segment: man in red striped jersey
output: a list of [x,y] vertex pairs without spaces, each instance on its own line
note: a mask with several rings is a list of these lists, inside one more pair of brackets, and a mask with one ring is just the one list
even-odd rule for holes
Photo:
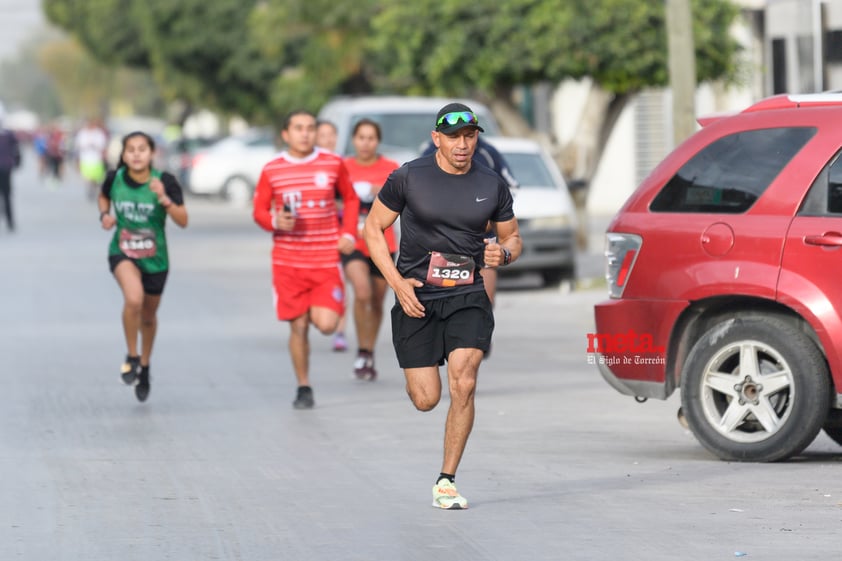
[[[264,167],[255,190],[253,216],[257,224],[273,234],[272,264],[275,307],[278,319],[290,323],[289,349],[298,384],[297,397],[293,404],[296,409],[309,409],[315,405],[309,378],[309,326],[311,322],[323,335],[335,332],[344,308],[344,283],[341,276],[339,253],[350,254],[354,249],[359,208],[359,201],[341,158],[329,152],[315,148],[316,118],[312,113],[297,109],[286,117],[281,133],[287,149]],[[337,217],[336,196],[343,199],[344,214],[341,226]]]

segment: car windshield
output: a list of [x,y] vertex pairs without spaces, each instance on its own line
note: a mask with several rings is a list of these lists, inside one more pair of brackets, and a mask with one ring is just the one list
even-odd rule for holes
[[[381,113],[365,112],[367,113],[354,115],[349,136],[355,123],[364,118],[371,119],[380,125],[383,137],[379,148],[382,153],[399,152],[419,152],[430,140],[430,135],[435,117],[435,113]],[[496,134],[497,130],[489,119],[484,119],[482,115],[478,116],[486,134]],[[352,155],[354,150],[353,145],[350,141],[346,144],[345,155]]]
[[521,187],[554,189],[558,187],[544,161],[538,154],[504,152],[502,154],[512,172],[513,175]]
[[213,144],[212,148],[217,151],[225,151],[238,150],[244,147],[250,147],[273,146],[273,141],[271,137],[267,136],[247,135],[241,136],[230,136],[222,139]]

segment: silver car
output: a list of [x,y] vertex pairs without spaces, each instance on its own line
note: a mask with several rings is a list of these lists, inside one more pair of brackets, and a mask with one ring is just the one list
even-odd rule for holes
[[318,115],[318,119],[331,121],[337,128],[337,143],[336,152],[343,156],[353,155],[353,147],[350,140],[353,127],[362,118],[372,119],[380,125],[383,137],[379,147],[380,153],[400,163],[407,161],[416,157],[431,138],[430,134],[434,127],[436,114],[446,104],[456,101],[466,104],[476,113],[483,128],[487,134],[499,134],[499,128],[490,110],[480,102],[468,99],[455,99],[436,97],[408,96],[366,96],[352,97],[340,96],[333,99],[323,106]]
[[514,211],[517,218],[523,243],[523,251],[519,259],[510,265],[499,269],[501,276],[531,272],[539,273],[546,285],[559,285],[562,281],[575,280],[576,237],[576,216],[574,204],[565,181],[556,164],[547,151],[536,141],[524,138],[496,137],[484,138],[499,151],[506,161],[520,187],[514,193]]
[[191,193],[205,195],[220,196],[237,206],[247,206],[251,201],[256,184],[264,165],[274,158],[279,152],[274,142],[274,137],[269,131],[248,131],[242,135],[226,137],[194,153],[188,180],[188,188]]

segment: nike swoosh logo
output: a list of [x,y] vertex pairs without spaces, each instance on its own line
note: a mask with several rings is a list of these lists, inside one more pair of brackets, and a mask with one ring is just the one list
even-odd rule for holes
[[486,198],[478,198],[478,196],[475,200],[477,203],[482,202],[486,200],[487,200],[487,196]]

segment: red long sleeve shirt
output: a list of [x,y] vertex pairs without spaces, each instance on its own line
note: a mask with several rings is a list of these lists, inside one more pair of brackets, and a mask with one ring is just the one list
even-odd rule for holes
[[[357,225],[360,201],[350,181],[346,167],[339,156],[318,149],[305,158],[295,158],[284,152],[264,166],[255,190],[253,212],[254,221],[264,229],[273,233],[272,262],[277,265],[310,269],[336,267],[339,262],[338,241],[341,234],[355,240]],[[286,204],[296,215],[295,228],[290,232],[275,230],[275,213],[283,208]],[[343,222],[339,225],[336,202],[337,194],[343,201]]]

